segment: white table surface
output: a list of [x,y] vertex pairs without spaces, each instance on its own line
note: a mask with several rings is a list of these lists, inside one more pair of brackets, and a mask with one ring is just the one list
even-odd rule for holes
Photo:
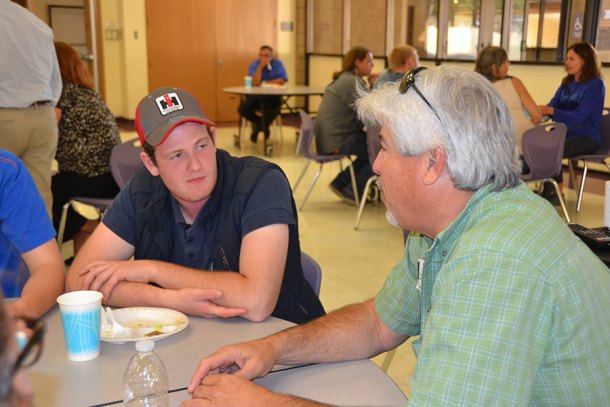
[[[59,311],[56,306],[44,318],[47,323],[43,355],[37,363],[28,369],[34,388],[37,406],[54,407],[122,404],[122,380],[124,371],[130,358],[135,352],[135,343],[115,344],[102,342],[100,356],[94,360],[83,362],[68,361]],[[343,405],[406,406],[406,398],[396,385],[379,367],[369,360],[351,362],[331,363],[300,367],[284,370],[287,366],[275,366],[279,370],[255,381],[277,392],[294,394],[321,401]],[[261,323],[253,323],[240,318],[226,320],[190,317],[190,325],[183,331],[156,342],[155,350],[166,364],[170,383],[170,405],[175,406],[190,396],[183,390],[178,390],[186,387],[200,359],[225,344],[259,338],[293,325],[287,321],[271,318]]]
[[223,92],[232,94],[245,95],[292,96],[324,95],[324,88],[320,87],[313,87],[301,85],[288,85],[279,87],[271,86],[253,86],[249,88],[243,86],[227,87],[223,88]]

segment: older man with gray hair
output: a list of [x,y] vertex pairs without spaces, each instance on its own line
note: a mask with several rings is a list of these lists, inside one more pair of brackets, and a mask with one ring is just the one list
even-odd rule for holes
[[[298,364],[368,358],[401,345],[409,336],[421,335],[413,344],[418,360],[410,383],[411,397],[408,406],[510,406],[605,405],[610,398],[610,312],[610,272],[583,243],[576,239],[549,204],[531,192],[519,179],[519,165],[514,146],[512,117],[501,97],[485,79],[475,73],[450,65],[427,70],[417,69],[406,74],[400,84],[384,87],[362,97],[357,104],[361,119],[381,125],[381,150],[374,165],[391,222],[411,231],[403,259],[397,263],[377,297],[361,304],[351,305],[313,321],[260,340],[224,347],[201,361],[189,387],[195,399],[183,404],[196,406],[203,398],[213,402],[206,405],[228,405],[231,397],[237,406],[245,399],[252,405],[294,405],[296,397],[275,394],[246,380],[266,375],[275,364]],[[215,368],[223,371],[234,364],[239,368],[234,375],[209,375]],[[317,405],[301,399],[299,405]]]

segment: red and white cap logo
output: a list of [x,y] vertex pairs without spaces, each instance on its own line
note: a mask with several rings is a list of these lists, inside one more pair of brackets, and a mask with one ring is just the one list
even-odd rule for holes
[[165,115],[174,111],[183,109],[184,108],[177,94],[175,93],[169,93],[161,96],[155,99],[156,104],[159,109],[161,114]]

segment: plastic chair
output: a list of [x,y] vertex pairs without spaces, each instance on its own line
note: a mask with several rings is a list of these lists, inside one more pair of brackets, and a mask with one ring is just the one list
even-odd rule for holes
[[[372,168],[374,162],[381,148],[379,135],[380,133],[380,126],[370,126],[367,130],[367,145],[369,157],[369,161]],[[359,225],[363,211],[367,201],[368,196],[372,187],[378,180],[378,175],[374,174],[366,182],[362,197],[360,199],[360,203],[353,229],[358,230]],[[375,200],[378,198],[376,195]]]
[[526,182],[533,182],[537,181],[546,182],[550,182],[554,187],[560,202],[566,220],[569,224],[570,220],[563,197],[557,183],[553,178],[561,173],[562,169],[562,160],[565,140],[567,131],[567,127],[561,123],[553,122],[541,125],[528,130],[523,134],[522,146],[524,158],[530,169],[530,173],[521,175],[521,179]]
[[317,295],[319,295],[321,284],[322,273],[320,265],[310,256],[303,252],[301,252],[301,261],[303,272],[305,278],[312,288]]
[[[356,179],[349,155],[344,154],[328,155],[320,155],[316,153],[313,143],[315,138],[314,133],[314,127],[312,118],[303,110],[299,110],[301,118],[301,125],[300,134],[298,142],[298,151],[300,155],[308,159],[307,163],[293,187],[293,192],[296,190],[304,176],[311,162],[315,162],[319,164],[319,168],[315,174],[303,201],[298,210],[302,210],[313,189],[313,188],[321,173],[324,164],[330,162],[334,162],[338,161],[343,169],[342,162],[343,159],[348,159],[349,163],[349,169],[353,191],[357,191]],[[354,195],[356,206],[359,206],[359,200],[358,193]]]
[[576,178],[574,172],[574,165],[578,163],[581,159],[583,162],[583,171],[579,188],[576,207],[576,212],[579,213],[588,169],[588,163],[591,162],[605,164],[610,170],[610,165],[604,161],[606,158],[610,157],[610,108],[604,108],[602,117],[600,123],[601,147],[593,154],[582,155],[573,157],[568,160],[568,165],[570,177],[572,185],[576,186]]
[[[143,164],[140,158],[141,147],[138,139],[132,139],[114,147],[111,153],[111,160],[110,164],[113,177],[120,189],[130,180],[133,175]],[[111,205],[114,199],[110,198],[74,197],[63,206],[57,237],[59,249],[62,247],[68,210],[70,206],[75,203],[79,203],[91,206],[96,209],[101,217],[104,213]]]

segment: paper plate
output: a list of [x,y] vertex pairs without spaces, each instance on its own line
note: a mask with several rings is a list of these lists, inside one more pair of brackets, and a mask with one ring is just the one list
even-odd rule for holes
[[118,344],[146,339],[156,341],[160,340],[177,333],[181,331],[189,325],[189,318],[184,314],[178,311],[164,308],[146,307],[130,307],[126,308],[114,309],[112,311],[117,322],[125,327],[134,329],[132,336],[128,337],[113,338],[110,334],[101,333],[101,341]]

